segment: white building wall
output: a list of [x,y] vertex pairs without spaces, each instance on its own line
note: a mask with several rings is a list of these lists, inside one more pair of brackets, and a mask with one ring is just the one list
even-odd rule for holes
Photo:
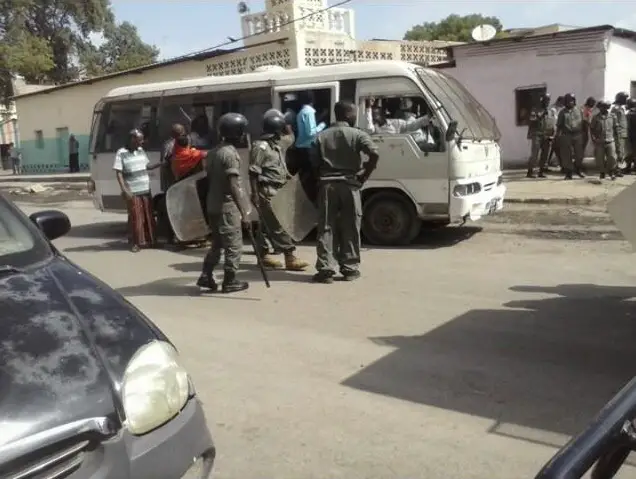
[[605,86],[604,99],[614,100],[616,93],[623,91],[627,92],[632,96],[636,96],[636,43],[632,40],[617,37],[613,37],[608,41],[607,56],[607,66],[605,74]]
[[555,39],[550,37],[539,40],[526,39],[518,42],[495,42],[488,46],[477,45],[455,48],[456,67],[443,70],[460,80],[495,118],[502,135],[502,155],[506,166],[517,166],[527,163],[530,149],[526,126],[516,126],[515,89],[545,85],[553,100],[569,91],[575,93],[580,104],[589,96],[602,97],[605,91],[605,32],[600,32],[578,37],[574,34]]

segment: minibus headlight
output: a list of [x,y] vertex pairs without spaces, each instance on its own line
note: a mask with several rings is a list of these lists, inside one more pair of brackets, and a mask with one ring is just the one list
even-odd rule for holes
[[168,342],[154,341],[141,347],[135,354],[127,366],[122,383],[122,399],[126,420],[126,424],[131,433],[137,435],[145,434],[167,422],[179,413],[188,400],[190,388],[189,377],[185,369],[179,364],[177,351]]
[[471,184],[460,185],[456,185],[453,191],[453,195],[457,197],[469,196],[481,192],[481,185],[478,183],[469,183]]

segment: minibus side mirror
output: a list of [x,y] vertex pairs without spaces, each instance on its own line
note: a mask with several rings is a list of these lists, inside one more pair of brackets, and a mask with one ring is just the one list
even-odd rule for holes
[[454,139],[457,132],[458,125],[458,121],[452,120],[448,125],[448,127],[446,131],[445,138],[446,142],[450,142]]

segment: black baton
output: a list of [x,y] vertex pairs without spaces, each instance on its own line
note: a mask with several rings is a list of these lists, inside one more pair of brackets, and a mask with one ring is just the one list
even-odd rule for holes
[[[248,228],[248,232],[251,244],[253,248],[257,261],[258,266],[261,272],[262,277],[265,283],[267,288],[271,287],[265,267],[264,267],[262,258],[255,239],[253,229],[251,225]],[[260,220],[260,211],[258,206],[254,205],[258,214]]]

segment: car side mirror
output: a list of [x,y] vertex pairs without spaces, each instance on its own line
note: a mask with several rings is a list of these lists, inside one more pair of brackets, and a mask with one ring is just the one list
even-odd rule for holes
[[67,215],[57,210],[46,210],[31,214],[29,218],[42,232],[48,240],[52,241],[67,234],[71,228],[71,224]]
[[458,125],[458,121],[452,120],[448,125],[448,127],[446,131],[445,138],[446,142],[450,142],[454,139],[457,132]]

